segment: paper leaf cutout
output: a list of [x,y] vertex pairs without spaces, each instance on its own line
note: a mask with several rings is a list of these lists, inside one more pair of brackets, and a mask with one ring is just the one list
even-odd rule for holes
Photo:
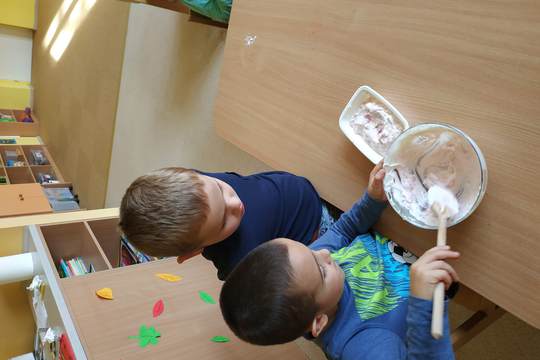
[[103,288],[96,291],[96,295],[101,298],[109,300],[113,300],[113,296],[112,289],[110,288]]
[[206,303],[211,304],[216,304],[215,300],[207,293],[203,291],[199,291],[199,295],[201,299],[202,300]]
[[164,305],[163,300],[160,299],[154,304],[153,309],[153,316],[154,318],[157,317],[163,313],[164,309]]
[[156,274],[157,278],[158,276],[159,278],[169,282],[178,282],[183,279],[181,278],[183,277],[171,274],[163,273]]
[[145,325],[141,325],[138,336],[130,336],[127,338],[132,339],[138,339],[139,341],[139,345],[142,349],[143,348],[150,344],[154,345],[158,344],[160,335],[161,334],[157,332],[153,326],[148,327],[148,329]]
[[209,340],[213,341],[211,342],[222,343],[226,343],[230,341],[230,339],[224,336],[215,336]]

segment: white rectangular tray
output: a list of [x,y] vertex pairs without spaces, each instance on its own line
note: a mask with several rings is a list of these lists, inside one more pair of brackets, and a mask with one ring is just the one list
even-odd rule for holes
[[365,85],[358,88],[342,112],[339,121],[340,128],[347,138],[372,162],[376,164],[384,157],[367,144],[361,136],[355,133],[354,129],[350,126],[350,121],[363,103],[365,103],[370,96],[375,99],[386,108],[388,109],[391,114],[403,124],[404,131],[410,126],[407,121],[403,116],[394,106],[381,95],[370,87]]

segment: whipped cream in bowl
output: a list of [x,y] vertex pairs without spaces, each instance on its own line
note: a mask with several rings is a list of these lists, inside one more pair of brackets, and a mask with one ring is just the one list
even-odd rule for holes
[[438,123],[427,123],[417,125],[402,132],[393,142],[386,153],[384,166],[387,173],[384,180],[384,188],[388,199],[392,207],[405,221],[424,229],[436,229],[438,225],[438,218],[429,207],[427,194],[430,187],[437,185],[448,189],[455,195],[459,204],[459,212],[448,219],[448,226],[454,225],[464,220],[474,211],[481,201],[485,193],[487,185],[487,166],[484,156],[474,141],[462,131],[452,126]]

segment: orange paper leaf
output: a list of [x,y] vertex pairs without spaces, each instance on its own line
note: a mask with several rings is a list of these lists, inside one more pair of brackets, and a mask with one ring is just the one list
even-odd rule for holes
[[175,275],[164,273],[160,273],[155,275],[158,277],[166,281],[173,282],[177,282],[183,279],[181,278],[183,277]]
[[153,316],[154,318],[159,316],[160,315],[161,315],[164,310],[164,305],[163,300],[159,299],[154,305],[153,310]]
[[97,290],[96,293],[97,296],[104,299],[111,300],[113,299],[113,295],[112,290],[111,288],[104,288]]

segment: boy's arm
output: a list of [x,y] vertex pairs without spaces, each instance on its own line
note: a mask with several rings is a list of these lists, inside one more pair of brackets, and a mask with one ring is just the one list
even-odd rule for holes
[[432,301],[431,301],[410,296],[409,301],[409,306],[407,318],[407,323],[408,327],[407,332],[408,359],[454,359],[454,355],[451,341],[448,317],[448,301],[445,302],[444,315],[443,337],[438,340],[434,339],[431,334]]
[[360,200],[356,202],[350,210],[344,213],[331,229],[352,241],[358,235],[367,233],[370,228],[377,222],[387,205],[387,201],[383,186],[383,182],[385,174],[383,167],[383,162],[381,161],[371,171],[367,188]]
[[358,235],[367,233],[370,228],[377,222],[388,203],[373,199],[370,195],[368,191],[366,191],[360,200],[356,202],[350,210],[342,214],[337,222],[330,229],[348,238],[352,241]]
[[314,250],[321,248],[333,250],[337,250],[346,246],[352,242],[358,235],[367,233],[370,228],[376,223],[386,206],[386,203],[376,201],[370,198],[366,191],[360,200],[355,203],[351,209],[341,215],[338,221],[332,225],[324,235],[312,243],[309,247]]
[[385,174],[382,161],[371,170],[367,191],[363,195],[360,200],[355,203],[351,209],[341,215],[338,221],[320,238],[309,247],[313,249],[324,248],[336,250],[346,246],[359,235],[367,233],[370,228],[376,223],[387,204],[385,193],[383,187],[383,181]]
[[448,301],[445,302],[444,315],[443,338],[436,341],[431,335],[432,308],[433,304],[432,299],[434,289],[437,283],[444,282],[446,289],[454,282],[459,281],[459,277],[451,265],[445,261],[449,259],[455,259],[459,258],[459,253],[450,250],[449,246],[438,246],[426,251],[410,268],[410,292],[407,319],[407,342],[409,359],[454,359],[448,320]]
[[409,302],[409,308],[407,318],[407,340],[406,345],[399,336],[390,330],[379,328],[369,328],[359,333],[347,342],[340,359],[345,360],[361,359],[380,360],[392,359],[401,360],[453,360],[454,356],[450,336],[447,313],[448,303],[445,304],[445,317],[443,338],[436,340],[430,335],[431,321],[431,301],[410,297]]

